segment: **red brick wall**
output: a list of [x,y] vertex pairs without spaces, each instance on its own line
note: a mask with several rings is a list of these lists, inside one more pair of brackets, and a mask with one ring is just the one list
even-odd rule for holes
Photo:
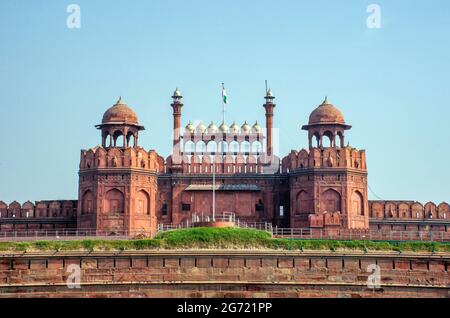
[[[448,274],[450,255],[411,254],[380,253],[374,254],[307,253],[291,252],[224,252],[141,252],[116,254],[107,252],[58,254],[8,255],[0,256],[0,297],[134,297],[138,296],[153,297],[346,297],[450,297],[450,283]],[[71,263],[81,267],[81,289],[69,289],[65,283],[69,274],[67,270]],[[367,266],[371,264],[378,264],[381,270],[381,288],[373,290],[367,287],[368,275]]]

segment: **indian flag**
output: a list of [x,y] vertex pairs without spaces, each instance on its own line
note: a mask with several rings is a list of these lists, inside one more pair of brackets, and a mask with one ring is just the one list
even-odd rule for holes
[[226,104],[227,104],[228,99],[226,91],[223,82],[222,84],[222,91],[223,103]]

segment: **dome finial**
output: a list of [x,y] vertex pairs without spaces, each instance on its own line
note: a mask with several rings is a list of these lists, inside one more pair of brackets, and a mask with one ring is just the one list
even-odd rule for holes
[[328,102],[328,98],[326,95],[325,98],[322,104],[323,105],[327,105],[331,103]]
[[124,103],[121,96],[119,96],[119,98],[117,102],[115,103],[119,105],[121,104],[125,104]]
[[176,103],[178,100],[178,102],[181,101],[182,97],[183,97],[179,89],[178,88],[177,86],[174,92],[172,97]]

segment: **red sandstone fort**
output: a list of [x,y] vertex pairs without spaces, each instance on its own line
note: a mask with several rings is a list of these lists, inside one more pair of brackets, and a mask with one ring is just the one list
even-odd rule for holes
[[56,229],[93,229],[112,233],[141,231],[155,235],[157,224],[177,225],[190,223],[196,215],[211,216],[213,202],[213,174],[216,214],[231,213],[242,222],[266,222],[274,226],[296,228],[342,229],[355,231],[391,229],[403,231],[432,231],[448,232],[450,228],[450,206],[446,203],[436,204],[429,202],[424,205],[414,201],[368,201],[366,152],[345,144],[345,133],[352,127],[345,122],[343,114],[326,100],[310,113],[308,123],[301,128],[308,133],[309,149],[294,150],[282,159],[274,154],[274,137],[273,118],[276,107],[272,90],[267,91],[264,106],[266,121],[263,128],[257,122],[252,125],[246,122],[241,127],[234,123],[228,127],[223,121],[218,127],[212,122],[206,127],[202,122],[195,126],[190,122],[183,130],[181,123],[183,104],[181,92],[177,89],[172,96],[173,122],[173,153],[166,159],[153,150],[147,151],[139,145],[139,133],[144,130],[135,112],[120,99],[104,113],[101,124],[96,126],[101,132],[101,145],[82,151],[80,160],[78,201],[44,201],[6,204],[0,200],[0,231]]

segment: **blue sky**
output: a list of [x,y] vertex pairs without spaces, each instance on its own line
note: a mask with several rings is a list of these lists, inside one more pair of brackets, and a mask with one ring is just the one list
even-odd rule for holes
[[[281,154],[307,147],[307,135],[299,129],[307,120],[310,113],[327,96],[345,114],[346,120],[354,128],[346,134],[351,145],[367,151],[370,187],[380,198],[448,202],[450,193],[450,144],[449,140],[450,96],[448,76],[450,72],[450,1],[421,1],[402,0],[380,1],[335,0],[303,1],[232,0],[226,1],[121,1],[90,0],[54,1],[0,1],[0,89],[1,95],[0,122],[0,199],[9,202],[13,200],[73,199],[77,196],[79,150],[100,144],[100,133],[93,127],[100,122],[103,112],[121,96],[135,110],[147,130],[140,135],[140,144],[147,149],[155,149],[166,158],[171,149],[171,94],[177,85],[184,94],[183,126],[190,120],[219,121],[221,114],[219,84],[225,81],[230,101],[226,116],[230,120],[264,123],[264,80],[268,80],[276,97],[275,126],[280,128]],[[382,29],[367,29],[367,6],[373,3],[381,5]],[[81,6],[81,29],[66,28],[67,5],[75,3]]]

